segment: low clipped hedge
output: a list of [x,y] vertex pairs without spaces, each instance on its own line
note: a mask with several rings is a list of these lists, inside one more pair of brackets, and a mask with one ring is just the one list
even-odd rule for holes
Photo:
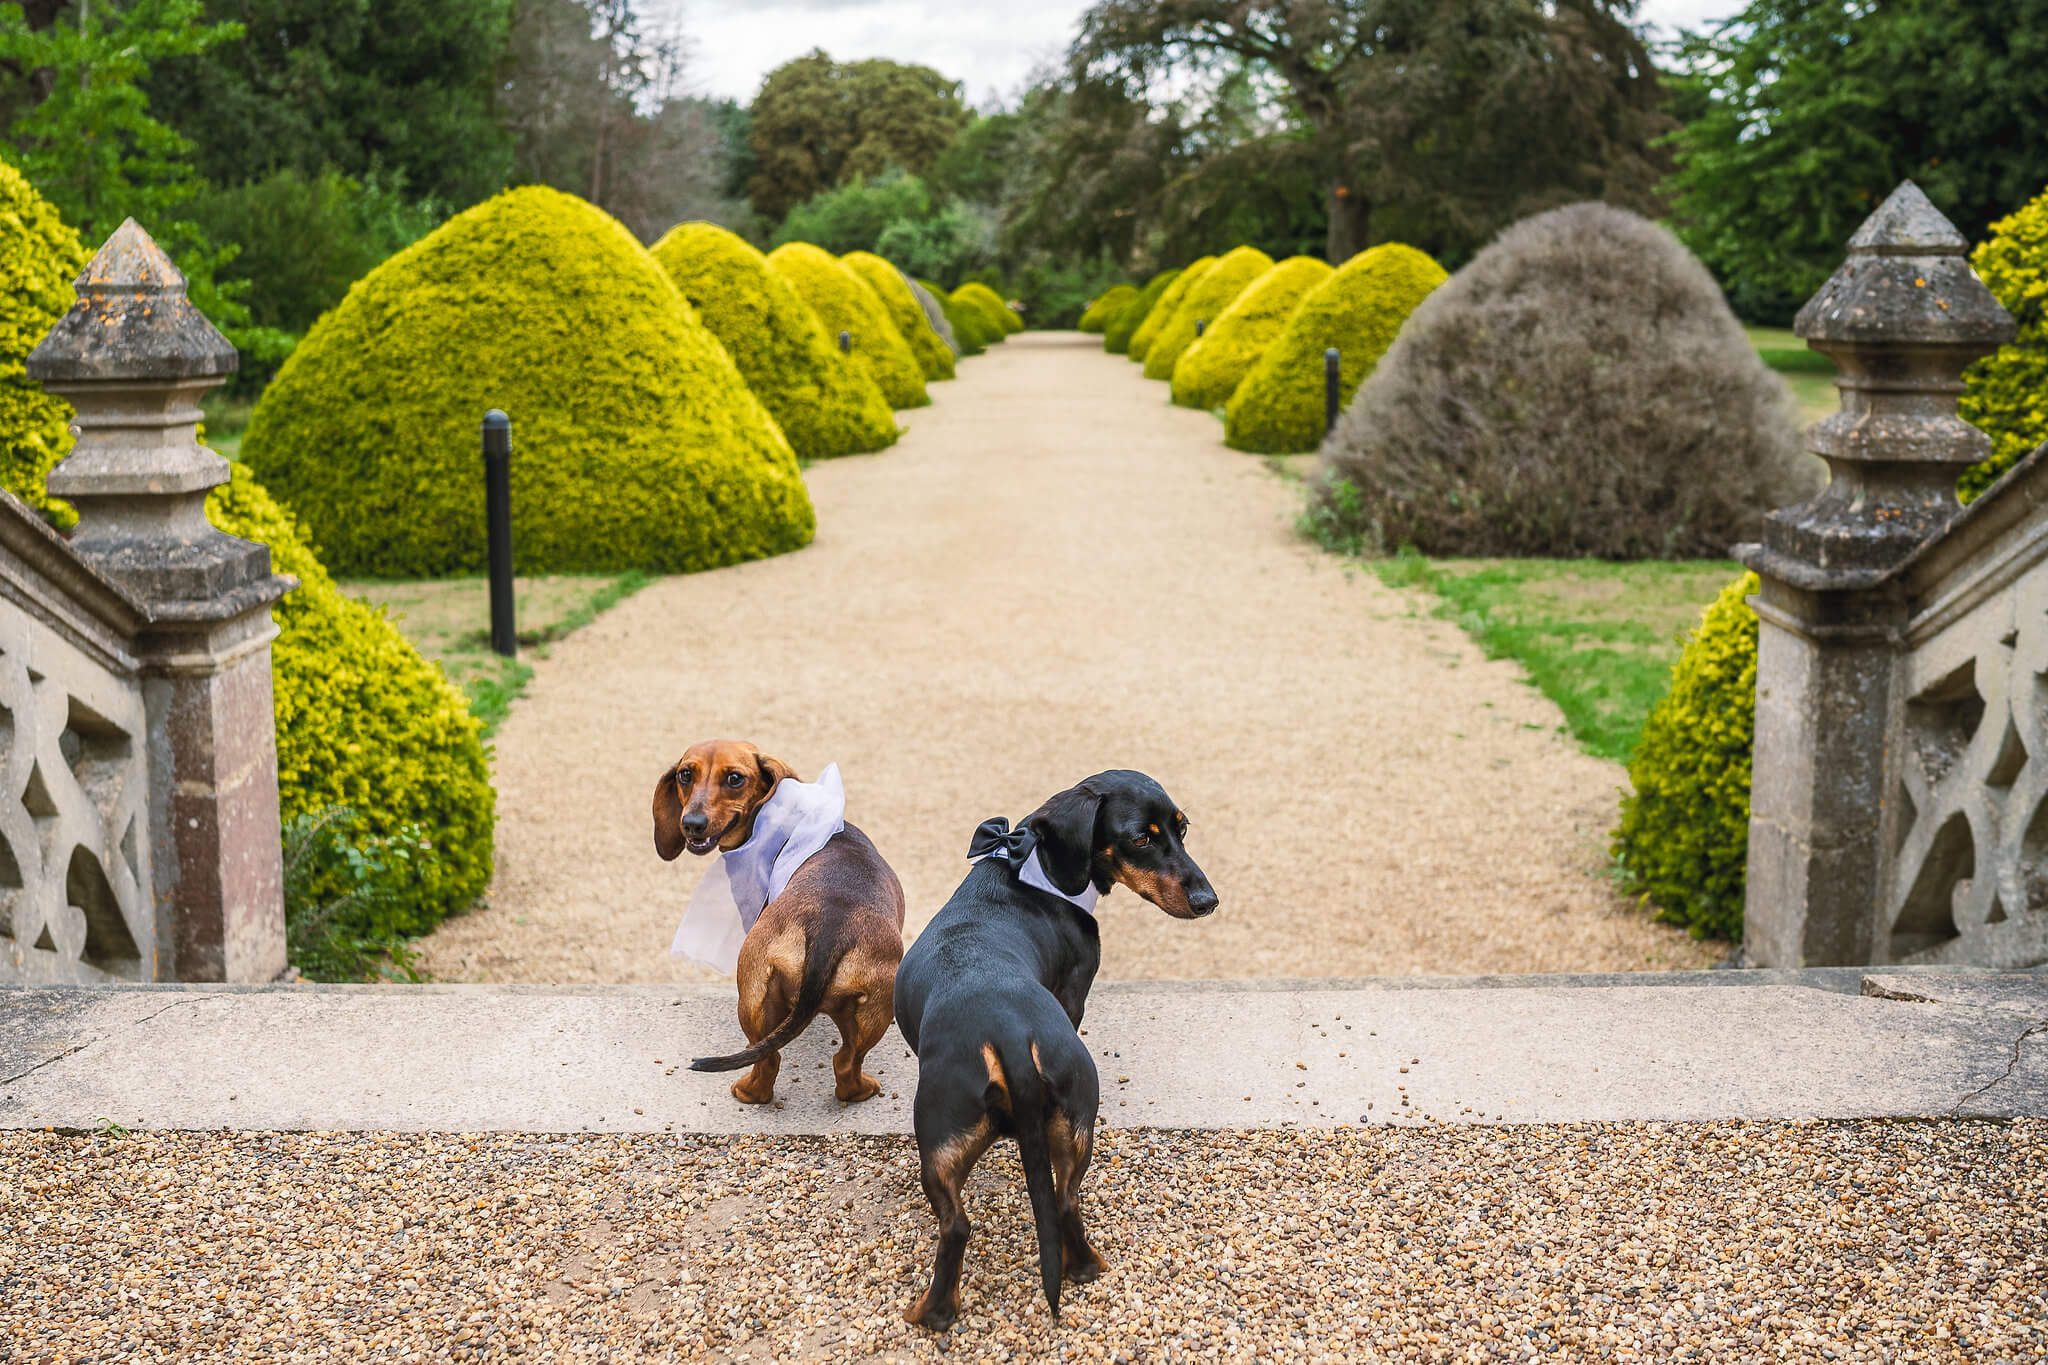
[[1111,354],[1127,354],[1134,335],[1167,290],[1183,271],[1177,268],[1163,271],[1156,275],[1128,302],[1120,308],[1104,327],[1104,349]]
[[953,291],[956,298],[976,306],[999,327],[1005,336],[1023,331],[1023,321],[1001,296],[988,286],[977,281],[970,281]]
[[809,306],[835,344],[842,330],[850,334],[853,358],[867,368],[893,409],[923,407],[930,402],[919,361],[892,321],[887,306],[859,275],[831,254],[811,244],[791,242],[775,249],[767,258]]
[[1245,289],[1275,266],[1270,256],[1255,247],[1241,246],[1225,254],[1184,294],[1174,314],[1146,351],[1144,372],[1147,379],[1170,380],[1178,360],[1197,340],[1197,324],[1213,325]]
[[902,273],[885,259],[870,252],[858,251],[845,254],[841,258],[875,293],[884,306],[898,333],[908,344],[927,383],[955,378],[954,354],[928,323],[923,310]]
[[964,351],[949,318],[937,296],[924,284],[905,275],[903,280],[912,293],[927,323],[956,360]]
[[1707,609],[1673,670],[1670,692],[1653,708],[1628,769],[1632,788],[1623,798],[1612,849],[1626,889],[1656,907],[1660,919],[1684,925],[1695,938],[1742,937],[1759,630],[1756,616],[1745,599],[1759,590],[1757,575],[1749,572],[1730,583]]
[[1414,308],[1448,276],[1429,256],[1405,245],[1390,242],[1354,256],[1303,299],[1281,333],[1246,374],[1226,406],[1225,442],[1234,448],[1264,455],[1315,451],[1325,436],[1324,354],[1331,346],[1340,350],[1340,405],[1348,406],[1360,385],[1370,375]]
[[1266,350],[1278,339],[1304,298],[1333,274],[1331,267],[1317,258],[1298,256],[1278,264],[1257,279],[1190,345],[1175,365],[1170,379],[1174,404],[1206,410],[1224,405]]
[[44,485],[48,473],[72,444],[67,428],[73,412],[67,402],[46,393],[25,375],[25,358],[76,300],[73,283],[91,256],[51,206],[14,167],[0,160],[0,483],[63,526],[76,519],[67,504],[50,498]]
[[1083,312],[1077,323],[1078,330],[1090,334],[1103,334],[1111,320],[1127,305],[1137,299],[1140,291],[1134,286],[1126,284],[1113,287],[1093,301]]
[[735,234],[715,224],[696,222],[675,226],[652,247],[652,254],[733,360],[745,382],[780,427],[798,457],[809,460],[876,451],[891,445],[900,435],[888,403],[866,368],[842,355],[810,309],[760,251]]
[[1972,253],[1972,266],[2018,325],[2015,340],[1970,366],[1965,373],[1965,390],[1958,404],[1961,416],[1991,435],[1992,457],[1966,470],[1958,480],[1958,493],[1968,502],[2048,438],[2048,405],[2041,398],[2048,390],[2048,192],[1992,225],[1989,237]]
[[[274,570],[298,576],[301,585],[274,609],[280,632],[272,647],[280,812],[285,822],[342,805],[356,812],[352,834],[390,837],[416,824],[432,843],[433,859],[411,869],[413,883],[379,899],[380,922],[354,925],[367,936],[416,935],[469,906],[485,889],[492,871],[495,805],[478,723],[462,694],[440,669],[420,656],[382,612],[343,594],[307,545],[301,528],[256,481],[247,466],[235,463],[230,483],[215,489],[208,501],[209,517],[221,530],[268,545]],[[316,888],[330,897],[348,889]]]
[[1216,263],[1217,257],[1207,256],[1192,262],[1165,288],[1131,336],[1125,352],[1131,361],[1143,363],[1156,339],[1169,323],[1188,293]]
[[314,326],[264,393],[246,434],[241,453],[256,475],[307,527],[331,570],[349,576],[421,577],[482,570],[486,552],[478,426],[486,409],[503,408],[514,422],[513,511],[517,566],[524,572],[694,571],[792,550],[810,541],[815,521],[794,453],[714,335],[701,324],[665,272],[621,224],[587,203],[543,186],[506,192],[455,217],[363,278]]
[[992,321],[983,317],[980,309],[961,303],[940,286],[930,280],[917,280],[918,284],[930,295],[946,316],[953,330],[958,356],[970,356],[984,353],[988,346],[1004,339],[999,333],[991,335]]

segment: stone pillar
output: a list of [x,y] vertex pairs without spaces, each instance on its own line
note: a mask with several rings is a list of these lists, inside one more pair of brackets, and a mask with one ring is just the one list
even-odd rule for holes
[[80,517],[70,543],[80,557],[143,604],[148,619],[132,650],[141,663],[148,732],[151,831],[158,942],[169,947],[169,978],[189,981],[261,982],[275,979],[286,965],[270,643],[277,633],[269,609],[297,584],[271,572],[268,548],[226,535],[207,522],[207,491],[229,480],[228,462],[197,444],[198,399],[236,369],[237,352],[186,298],[184,277],[132,218],[115,231],[76,282],[78,301],[27,359],[27,374],[74,405],[76,446],[48,478],[49,492],[72,503]]
[[1963,469],[1989,455],[1989,439],[1956,415],[1963,368],[2015,336],[2014,322],[1970,269],[1962,236],[1911,181],[1902,183],[1850,240],[1848,260],[1798,314],[1796,332],[1837,364],[1842,409],[1809,429],[1808,448],[1827,462],[1831,482],[1813,501],[1769,515],[1760,545],[1737,546],[1737,556],[1760,575],[1761,593],[1750,600],[1761,620],[1745,918],[1745,954],[1750,965],[1785,967],[1868,964],[1880,953],[1880,820],[1892,681],[1906,604],[1890,572],[1960,514],[1953,486]]

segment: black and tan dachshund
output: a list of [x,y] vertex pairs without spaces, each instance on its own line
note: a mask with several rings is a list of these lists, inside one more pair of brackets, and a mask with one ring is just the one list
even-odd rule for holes
[[1176,918],[1195,919],[1215,911],[1219,899],[1184,847],[1187,819],[1157,782],[1140,772],[1103,772],[1049,799],[1012,831],[1000,817],[981,825],[969,850],[981,860],[905,955],[895,980],[895,1020],[921,1067],[913,1114],[924,1190],[940,1226],[931,1286],[904,1315],[912,1323],[944,1331],[957,1317],[959,1278],[971,1227],[962,1204],[962,1187],[975,1162],[999,1136],[1016,1139],[1033,1212],[1044,1292],[1057,1320],[1061,1279],[1092,1281],[1105,1267],[1084,1236],[1078,1193],[1089,1163],[1100,1091],[1095,1066],[1077,1031],[1102,951],[1092,898],[1120,883]]

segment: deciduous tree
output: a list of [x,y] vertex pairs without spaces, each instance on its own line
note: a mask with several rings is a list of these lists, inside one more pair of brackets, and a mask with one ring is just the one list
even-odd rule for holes
[[968,120],[958,85],[931,68],[876,59],[840,64],[820,49],[771,71],[751,108],[750,144],[758,164],[749,190],[754,209],[768,222],[779,222],[791,208],[858,175],[872,179],[895,166],[922,177],[948,148]]

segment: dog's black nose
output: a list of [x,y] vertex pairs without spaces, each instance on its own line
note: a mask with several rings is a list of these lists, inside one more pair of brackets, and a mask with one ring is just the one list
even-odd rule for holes
[[682,828],[691,836],[698,836],[703,834],[708,827],[708,816],[702,813],[692,812],[684,815],[681,821]]
[[1211,888],[1205,886],[1191,891],[1189,898],[1189,905],[1193,914],[1198,917],[1205,916],[1214,912],[1220,904],[1219,897]]

